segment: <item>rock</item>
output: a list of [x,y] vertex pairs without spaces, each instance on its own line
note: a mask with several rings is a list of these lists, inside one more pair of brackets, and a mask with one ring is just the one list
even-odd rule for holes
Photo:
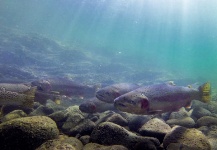
[[49,108],[45,106],[42,105],[40,106],[28,115],[31,116],[46,116],[52,114],[54,112],[53,109]]
[[1,107],[1,111],[2,115],[5,115],[15,110],[21,110],[27,114],[28,114],[34,110],[31,108],[27,108],[19,106],[13,105],[5,105]]
[[88,143],[90,144],[86,144],[83,149],[84,150],[129,150],[127,148],[121,145],[118,145],[106,146],[95,143]]
[[44,143],[39,147],[35,150],[82,150],[83,146],[83,145],[80,140],[77,139],[73,137],[69,137],[64,139],[59,139],[49,140]]
[[53,101],[49,99],[48,99],[45,106],[53,110],[53,112],[64,110],[66,109],[64,106],[57,104]]
[[198,119],[196,123],[197,127],[205,126],[216,125],[217,125],[217,118],[209,116],[203,116],[205,117],[200,117],[202,118]]
[[79,134],[79,136],[86,135],[90,135],[94,128],[95,128],[96,124],[90,120],[89,119],[85,119],[80,122],[74,127],[70,129],[69,135],[73,136],[77,136],[75,135]]
[[11,120],[17,118],[25,117],[28,115],[26,113],[21,110],[15,110],[11,112],[4,116],[1,120],[3,122]]
[[100,124],[101,123],[106,122],[107,119],[111,117],[111,116],[115,114],[115,112],[111,111],[106,111],[102,113],[100,113],[99,118],[96,122],[96,124]]
[[178,119],[171,119],[166,121],[166,123],[170,125],[171,126],[177,125],[189,128],[191,128],[195,126],[195,121],[190,117],[184,117],[186,118]]
[[142,126],[143,125],[150,120],[150,117],[149,116],[141,115],[130,115],[128,119],[127,118],[128,122],[128,126],[131,131],[133,131],[138,132],[138,131]]
[[193,109],[192,116],[197,119],[198,119],[204,116],[211,116],[212,114],[210,111],[204,108],[200,107],[197,107]]
[[66,123],[65,121],[62,127],[63,128],[61,128],[64,133],[69,134],[70,133],[70,129],[76,127],[74,126],[78,126],[77,125],[80,121],[84,120],[84,117],[80,114],[75,114],[68,116],[67,120],[66,121]]
[[172,112],[170,115],[169,119],[180,119],[185,118],[191,115],[189,114],[192,112],[187,112],[183,106],[178,112]]
[[109,122],[105,122],[100,124],[92,131],[90,138],[90,142],[106,145],[122,145],[128,148],[129,149],[134,149],[136,145],[137,144],[143,142],[148,143],[148,145],[153,145],[151,146],[157,147],[161,144],[160,143],[158,140],[158,139],[151,137],[147,137],[139,136],[135,134],[116,124]]
[[163,145],[165,149],[166,148],[172,143],[179,143],[184,145],[190,149],[199,150],[211,150],[211,146],[206,136],[200,131],[196,129],[188,129],[184,127],[178,126],[176,126],[172,128],[172,131],[167,134],[166,135],[163,141]]
[[62,127],[63,128],[61,128],[63,132],[68,134],[70,133],[70,129],[76,127],[74,126],[78,126],[76,125],[83,120],[84,120],[85,117],[83,113],[80,111],[78,106],[72,106],[66,109],[66,111],[65,116],[66,114],[67,118]]
[[171,127],[163,121],[157,118],[155,118],[150,120],[146,123],[139,129],[139,133],[144,136],[148,136],[157,138],[158,139],[162,142],[164,137],[167,133],[171,131]]
[[83,135],[85,136],[81,136],[79,139],[83,144],[84,145],[88,144],[90,140],[90,136],[88,135]]
[[194,149],[190,147],[183,144],[177,143],[172,143],[168,145],[166,149],[167,150],[196,150],[198,149]]
[[59,128],[61,128],[66,120],[67,119],[67,115],[65,113],[67,112],[63,111],[59,111],[55,112],[47,116],[54,120]]
[[104,121],[111,122],[112,122],[121,126],[127,126],[128,125],[128,121],[119,114],[114,114],[112,115]]
[[217,139],[215,138],[208,138],[209,144],[210,142],[211,148],[212,150],[216,150],[217,148]]
[[33,150],[39,146],[46,141],[52,139],[57,138],[59,131],[57,128],[56,123],[51,119],[47,117],[43,116],[36,116],[32,117],[27,117],[10,120],[1,124],[0,125],[0,142],[5,144],[0,144],[0,149],[2,150],[11,149],[22,150],[24,149]]

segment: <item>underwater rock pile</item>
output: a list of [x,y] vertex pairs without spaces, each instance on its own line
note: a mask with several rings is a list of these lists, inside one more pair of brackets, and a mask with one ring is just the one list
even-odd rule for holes
[[[216,142],[217,124],[217,119],[214,113],[210,116],[200,115],[196,115],[192,112],[200,110],[202,111],[197,113],[201,115],[205,108],[209,108],[208,103],[204,109],[197,109],[202,106],[200,104],[192,105],[193,110],[187,111],[183,108],[179,110],[181,111],[170,113],[166,120],[159,115],[155,116],[151,115],[136,115],[120,112],[107,111],[100,113],[87,114],[80,111],[78,106],[75,105],[61,110],[55,109],[52,111],[37,111],[37,109],[44,110],[50,110],[49,105],[43,107],[39,106],[32,111],[33,113],[27,114],[20,110],[16,110],[4,115],[1,118],[2,123],[0,125],[0,138],[5,144],[0,146],[1,149],[5,149],[16,146],[16,149],[21,149],[26,146],[29,149],[46,150],[56,149],[75,150],[104,149],[143,150],[171,150],[178,149],[209,150],[217,148]],[[57,103],[55,107],[59,107]],[[210,111],[206,109],[205,112]]]

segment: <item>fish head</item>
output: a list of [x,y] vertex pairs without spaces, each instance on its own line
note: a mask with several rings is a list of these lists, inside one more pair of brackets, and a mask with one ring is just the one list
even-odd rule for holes
[[96,113],[96,105],[94,103],[90,101],[91,102],[86,102],[81,104],[79,107],[80,111],[84,112],[85,113]]
[[148,114],[149,106],[149,101],[147,97],[144,94],[135,92],[132,91],[132,92],[127,93],[123,95],[122,95],[114,100],[114,106],[119,110],[125,112],[136,114]]
[[43,79],[39,79],[41,80],[34,81],[30,84],[32,84],[32,86],[37,86],[37,89],[40,91],[46,92],[50,92],[51,90],[51,85],[49,81]]
[[96,96],[99,100],[109,103],[113,103],[115,98],[119,97],[120,95],[119,91],[117,89],[113,88],[109,88],[105,87],[105,88],[100,89],[96,92]]

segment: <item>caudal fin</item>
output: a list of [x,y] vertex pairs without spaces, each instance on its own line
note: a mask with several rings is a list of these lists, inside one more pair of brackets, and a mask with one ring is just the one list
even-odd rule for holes
[[199,90],[201,94],[201,101],[205,103],[206,103],[210,102],[211,98],[211,85],[208,81],[207,83],[205,83],[199,87]]
[[22,104],[26,107],[32,108],[34,103],[35,94],[37,87],[35,87],[37,86],[33,87],[29,90],[23,93],[26,95],[26,99],[24,103]]

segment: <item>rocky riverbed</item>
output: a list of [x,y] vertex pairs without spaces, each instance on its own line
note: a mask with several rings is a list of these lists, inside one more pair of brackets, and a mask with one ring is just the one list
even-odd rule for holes
[[119,150],[123,149],[136,150],[168,150],[181,149],[208,150],[217,148],[216,142],[217,122],[216,111],[211,108],[217,105],[217,101],[212,101],[211,104],[205,104],[197,101],[193,101],[193,105],[191,110],[187,110],[183,108],[180,111],[169,114],[165,114],[152,116],[136,115],[120,112],[107,111],[102,113],[87,114],[80,111],[78,105],[71,106],[67,108],[65,107],[60,108],[60,106],[48,100],[46,106],[40,105],[35,103],[34,109],[29,112],[25,110],[14,110],[6,113],[3,108],[0,127],[0,139],[4,144],[0,144],[0,149],[22,149],[24,148],[42,150],[47,149],[68,149],[72,150],[105,149],[115,149]]

